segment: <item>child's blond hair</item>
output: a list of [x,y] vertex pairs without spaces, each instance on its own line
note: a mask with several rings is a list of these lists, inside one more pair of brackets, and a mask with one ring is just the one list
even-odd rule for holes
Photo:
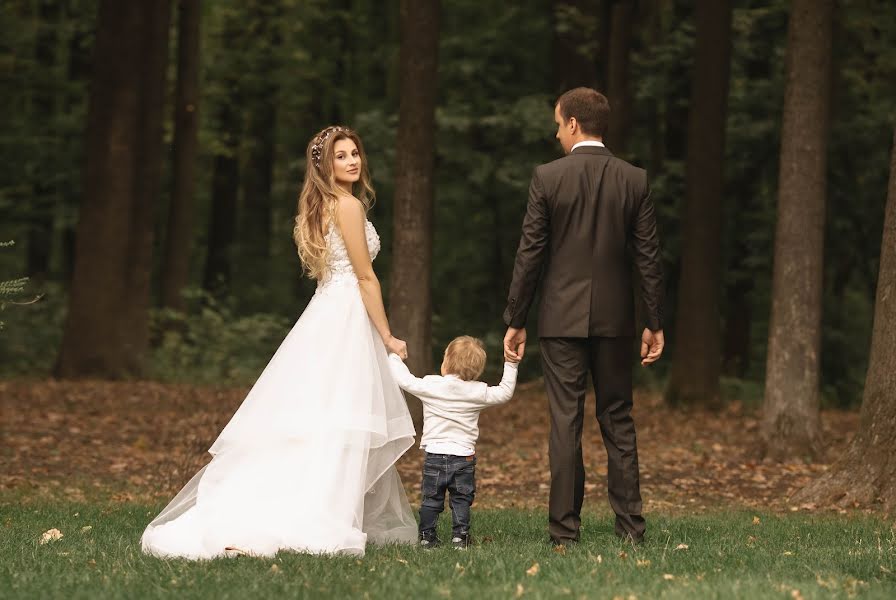
[[484,371],[486,360],[486,354],[484,346],[481,340],[470,336],[460,336],[451,341],[446,348],[443,361],[443,373],[448,374],[453,374],[466,381],[478,379]]

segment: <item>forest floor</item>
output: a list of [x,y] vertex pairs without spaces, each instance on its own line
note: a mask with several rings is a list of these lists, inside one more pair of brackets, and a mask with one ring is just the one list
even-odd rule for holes
[[[209,458],[207,449],[245,396],[246,388],[217,388],[147,382],[49,381],[0,381],[0,403],[3,442],[0,457],[0,496],[40,500],[136,502],[151,505],[166,503]],[[735,402],[719,413],[702,410],[674,411],[665,406],[658,394],[640,391],[636,392],[634,415],[636,422],[645,513],[690,514],[713,509],[732,510],[755,508],[779,513],[835,510],[845,512],[844,508],[792,504],[789,496],[828,468],[831,461],[772,463],[758,459],[758,417]],[[511,403],[483,411],[480,421],[476,505],[485,508],[546,509],[548,493],[548,412],[542,384],[538,381],[521,385]],[[594,415],[594,400],[588,397],[583,447],[586,464],[586,508],[606,508],[606,455]],[[828,458],[838,456],[858,427],[858,412],[823,411],[821,421]],[[398,466],[413,506],[418,501],[422,451],[414,447],[401,460]]]
[[[448,546],[427,552],[413,546],[368,546],[365,558],[280,552],[273,558],[238,557],[206,561],[161,560],[141,553],[139,539],[146,525],[209,457],[206,450],[243,398],[247,390],[144,382],[0,381],[0,453],[0,585],[4,598],[237,598],[256,597],[359,598],[475,597],[490,598],[749,598],[896,598],[896,531],[889,520],[848,507],[796,506],[787,498],[830,466],[828,462],[774,464],[757,460],[757,417],[736,403],[719,413],[670,411],[655,393],[638,392],[635,411],[648,533],[645,543],[635,547],[615,537],[605,489],[605,455],[590,403],[584,435],[588,478],[581,544],[551,548],[546,536],[548,414],[541,383],[522,384],[512,403],[482,413],[473,547],[462,553]],[[838,454],[858,426],[857,413],[825,411],[821,417],[830,457]],[[415,447],[398,464],[412,504],[417,505],[421,452]],[[440,519],[441,538],[449,537],[450,517]]]

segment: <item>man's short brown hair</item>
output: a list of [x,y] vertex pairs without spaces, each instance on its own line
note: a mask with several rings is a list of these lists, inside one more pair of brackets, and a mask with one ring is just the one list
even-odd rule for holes
[[606,133],[608,126],[610,114],[610,106],[607,98],[602,94],[591,88],[579,87],[566,92],[559,97],[556,104],[565,123],[575,117],[583,133],[587,135],[603,137]]
[[451,341],[444,352],[444,364],[446,374],[453,374],[466,381],[475,380],[484,372],[486,357],[484,345],[479,339],[469,336],[460,336]]

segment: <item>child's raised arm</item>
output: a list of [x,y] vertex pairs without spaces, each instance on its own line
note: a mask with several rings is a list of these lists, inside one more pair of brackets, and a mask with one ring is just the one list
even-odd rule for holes
[[388,359],[391,373],[401,389],[413,394],[419,394],[425,391],[423,380],[413,375],[399,356],[390,352]]
[[518,363],[508,362],[504,362],[504,369],[502,379],[499,385],[495,386],[488,386],[486,393],[486,404],[494,405],[506,403],[512,398],[515,388],[518,370]]

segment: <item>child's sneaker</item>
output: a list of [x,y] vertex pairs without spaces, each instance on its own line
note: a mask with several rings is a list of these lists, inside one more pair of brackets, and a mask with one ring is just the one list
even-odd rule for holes
[[422,548],[427,549],[432,549],[437,547],[441,545],[441,543],[434,531],[432,532],[424,532],[419,534],[419,544]]
[[472,544],[471,543],[469,534],[461,534],[453,536],[452,541],[452,546],[457,549],[465,549]]

